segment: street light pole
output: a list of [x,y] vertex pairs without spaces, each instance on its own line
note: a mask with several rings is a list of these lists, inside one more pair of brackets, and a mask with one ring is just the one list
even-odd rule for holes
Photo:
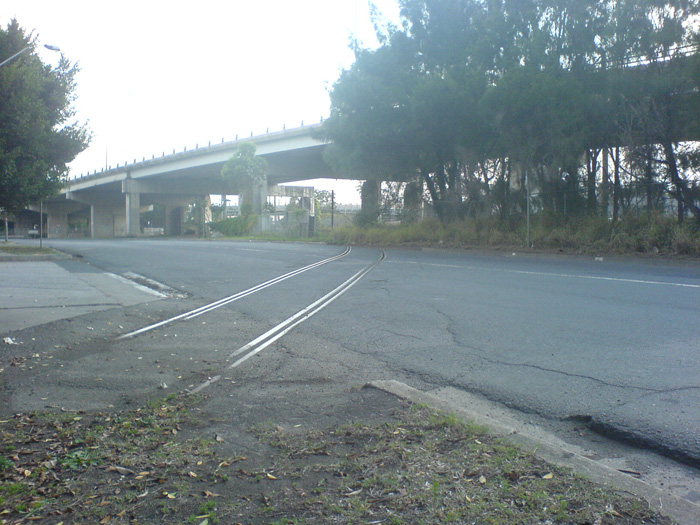
[[525,170],[525,175],[526,197],[526,229],[527,243],[527,247],[530,248],[531,241],[530,222],[530,191],[528,173],[529,170]]
[[40,202],[40,209],[39,228],[40,250],[43,249],[43,198]]
[[[18,57],[24,53],[34,48],[34,46],[28,46],[23,49],[0,63],[0,67],[1,67]],[[60,51],[60,48],[57,46],[46,44],[45,43],[43,47],[52,51]]]

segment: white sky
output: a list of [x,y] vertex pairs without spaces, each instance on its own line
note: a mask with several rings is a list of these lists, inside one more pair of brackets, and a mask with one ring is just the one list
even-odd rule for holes
[[[57,45],[68,58],[79,63],[76,109],[78,121],[87,122],[94,136],[90,147],[71,164],[71,176],[165,152],[234,139],[237,133],[241,137],[272,131],[314,123],[329,115],[328,91],[343,69],[349,67],[354,59],[349,47],[350,37],[356,35],[364,46],[376,46],[367,0],[168,0],[109,0],[1,0],[0,21],[4,28],[13,16],[24,29],[39,36],[39,43]],[[340,203],[359,203],[355,181],[315,181],[299,183],[323,189],[335,189]],[[373,0],[387,19],[398,19],[396,0]],[[41,56],[46,63],[56,64],[57,55],[42,49]]]

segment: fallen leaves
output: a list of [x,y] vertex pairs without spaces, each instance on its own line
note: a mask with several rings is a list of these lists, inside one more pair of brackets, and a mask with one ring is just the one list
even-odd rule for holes
[[607,505],[605,510],[605,514],[606,513],[619,518],[623,518],[623,515],[622,515],[614,509],[612,505]]
[[124,467],[118,466],[109,466],[105,469],[107,473],[108,472],[116,472],[120,474],[125,476],[128,475],[134,475],[134,471],[130,469]]
[[[398,414],[402,425],[351,425],[330,430],[293,430],[267,425],[257,436],[275,451],[269,459],[254,458],[251,463],[230,467],[247,459],[243,456],[217,457],[215,451],[224,438],[209,432],[210,439],[185,440],[182,436],[193,427],[182,422],[183,401],[172,400],[136,410],[96,415],[58,410],[50,415],[23,415],[0,424],[1,445],[13,444],[13,450],[4,454],[7,465],[0,464],[0,485],[20,484],[28,490],[12,501],[5,500],[0,521],[29,523],[34,516],[13,511],[18,504],[40,508],[35,517],[51,523],[137,523],[182,522],[189,517],[195,523],[267,522],[278,517],[314,517],[315,521],[386,523],[394,517],[408,524],[422,520],[429,523],[454,522],[537,523],[549,521],[565,496],[568,505],[560,522],[585,523],[618,523],[618,519],[638,525],[644,518],[629,521],[629,506],[559,470],[455,422],[439,425],[430,424],[431,414],[426,407]],[[173,438],[180,425],[186,431]],[[504,509],[509,513],[507,519],[497,513]]]
[[[113,523],[126,515],[125,503],[143,505],[148,499],[162,498],[177,506],[189,504],[200,489],[185,494],[176,489],[187,479],[190,484],[203,482],[201,471],[211,473],[210,481],[215,483],[224,478],[218,472],[224,465],[239,461],[242,456],[230,458],[226,464],[208,453],[209,443],[203,449],[201,440],[181,440],[176,447],[171,434],[187,416],[184,409],[192,401],[169,397],[170,401],[131,411],[113,412],[109,414],[77,412],[54,407],[52,412],[36,414],[20,414],[11,419],[0,421],[0,450],[11,451],[0,455],[0,487],[14,486],[11,494],[0,492],[3,502],[0,522],[14,523],[49,519],[58,524],[67,513],[71,515],[69,522]],[[204,497],[212,498],[221,496],[213,491],[204,491]],[[96,518],[92,509],[98,509],[100,518]],[[28,512],[21,509],[41,509]],[[154,485],[162,488],[153,491]],[[197,464],[197,472],[191,467]]]

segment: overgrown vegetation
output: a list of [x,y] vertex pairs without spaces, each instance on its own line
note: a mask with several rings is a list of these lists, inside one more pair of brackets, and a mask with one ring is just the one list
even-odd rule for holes
[[42,519],[70,523],[129,523],[138,515],[155,516],[194,510],[200,497],[187,494],[183,489],[192,489],[192,480],[214,484],[224,478],[222,461],[214,456],[213,442],[202,439],[180,440],[177,435],[182,425],[193,424],[187,410],[197,402],[196,397],[180,397],[174,395],[136,410],[114,413],[54,412],[21,414],[8,421],[0,422],[0,515],[3,523],[23,523],[28,520]]
[[359,422],[331,429],[284,429],[270,422],[250,430],[270,452],[256,462],[240,455],[222,457],[218,454],[225,439],[217,435],[208,437],[199,414],[201,398],[172,395],[136,410],[93,413],[59,411],[19,415],[0,423],[0,518],[6,525],[31,522],[70,523],[193,523],[198,525],[224,523],[348,523],[381,522],[397,524],[467,522],[510,524],[530,523],[663,524],[671,522],[652,511],[645,502],[601,488],[484,433],[483,429],[425,407],[399,408],[392,423],[369,425]]
[[245,236],[251,233],[256,223],[256,216],[251,214],[247,215],[241,215],[236,217],[224,219],[220,221],[213,222],[209,224],[210,228],[215,231],[226,237],[238,237]]
[[259,214],[263,213],[265,190],[267,186],[267,162],[265,158],[256,155],[256,145],[252,142],[242,142],[237,145],[232,157],[224,165],[221,171],[221,177],[224,183],[230,187],[231,193],[240,195],[241,209],[249,208],[250,213]]
[[[369,426],[358,422],[334,429],[299,433],[271,426],[257,429],[261,436],[282,453],[261,481],[263,489],[279,483],[275,497],[264,491],[262,497],[263,507],[271,519],[287,519],[294,516],[298,523],[385,523],[400,524],[423,523],[487,523],[510,524],[533,523],[640,523],[655,516],[644,503],[627,499],[595,486],[570,472],[549,465],[531,455],[486,434],[484,429],[462,421],[450,414],[441,413],[425,407],[416,407],[402,412],[398,423]],[[285,494],[281,503],[279,493]]]
[[[672,218],[659,215],[630,215],[614,222],[601,217],[568,217],[551,214],[542,214],[533,219],[531,231],[531,246],[536,249],[574,253],[603,254],[662,254],[686,256],[700,256],[700,226],[690,222],[679,224]],[[526,227],[523,221],[504,221],[494,217],[473,218],[443,224],[436,220],[427,220],[399,225],[377,225],[365,228],[343,228],[332,230],[333,242],[340,244],[365,244],[385,246],[413,246],[476,247],[503,249],[526,247]]]

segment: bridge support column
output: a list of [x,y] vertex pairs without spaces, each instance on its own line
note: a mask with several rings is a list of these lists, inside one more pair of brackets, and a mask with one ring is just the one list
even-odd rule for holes
[[185,208],[182,206],[165,205],[164,207],[165,215],[165,223],[164,227],[166,236],[171,236],[182,235],[184,230],[185,214]]
[[380,207],[381,197],[381,181],[375,180],[366,180],[361,187],[361,206],[362,222],[366,222],[368,224],[372,223],[378,219],[381,211]]
[[423,185],[421,180],[408,182],[404,190],[404,205],[402,222],[411,223],[415,222],[422,218],[423,206]]
[[[52,238],[65,238],[70,236],[69,217],[74,213],[84,209],[85,205],[71,201],[55,199],[48,202],[43,202],[43,220],[44,226],[43,231],[46,236]],[[42,206],[32,206],[33,211],[39,211]]]
[[197,233],[201,237],[209,237],[210,232],[209,225],[212,221],[211,201],[211,197],[207,194],[202,198],[201,223],[201,231]]
[[68,214],[65,212],[51,212],[47,214],[46,226],[47,230],[47,237],[52,238],[64,238],[68,237]]
[[265,206],[267,202],[268,191],[267,178],[265,177],[256,183],[253,188],[252,195],[252,203],[253,213],[260,216],[266,213]]
[[111,207],[90,204],[90,238],[113,238],[115,233],[114,224],[114,214]]
[[125,195],[126,235],[130,237],[136,237],[140,235],[140,193],[131,192],[125,194]]

